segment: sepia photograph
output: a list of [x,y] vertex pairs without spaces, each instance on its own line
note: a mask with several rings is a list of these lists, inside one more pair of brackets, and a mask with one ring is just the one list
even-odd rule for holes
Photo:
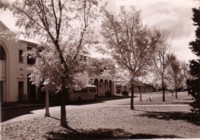
[[200,0],[0,0],[0,112],[1,116],[0,135],[0,140],[43,140],[116,139],[131,139],[186,140],[190,139],[195,140],[200,139]]

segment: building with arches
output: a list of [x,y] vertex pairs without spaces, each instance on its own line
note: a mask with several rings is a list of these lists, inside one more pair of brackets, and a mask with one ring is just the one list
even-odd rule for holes
[[[30,42],[22,40],[10,39],[10,37],[7,37],[1,34],[1,33],[9,31],[9,30],[0,20],[0,93],[1,103],[12,102],[18,102],[33,101],[44,100],[44,95],[41,90],[41,89],[36,87],[36,86],[31,84],[31,83],[28,76],[32,72],[28,70],[29,67],[34,64],[34,60],[29,58],[28,57],[23,55],[23,53],[37,46],[38,45],[31,42]],[[104,96],[111,96],[115,94],[115,84],[111,76],[107,74],[102,74],[101,76],[97,76],[97,75],[94,76],[90,79],[93,79],[93,83],[97,88],[97,92],[99,97]]]
[[104,74],[100,76],[96,76],[98,75],[92,77],[93,81],[93,83],[97,88],[97,93],[98,97],[102,97],[107,96],[107,97],[115,95],[116,92],[115,83],[112,78],[109,74]]
[[[18,40],[10,38],[3,34],[1,34],[0,39],[0,85],[1,103],[10,102],[15,102],[20,101],[37,100],[39,97],[39,90],[33,85],[29,82],[29,80],[28,76],[31,72],[26,69],[29,67],[33,64],[33,60],[28,58],[27,56],[23,56],[23,52],[27,52],[30,49],[36,45],[36,44],[26,41],[22,40]],[[4,33],[9,31],[9,30],[0,20],[0,33]]]

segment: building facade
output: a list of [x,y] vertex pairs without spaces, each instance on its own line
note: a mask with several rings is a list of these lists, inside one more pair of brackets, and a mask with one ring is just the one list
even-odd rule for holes
[[[15,102],[19,101],[21,102],[34,100],[32,101],[38,100],[39,96],[39,92],[38,88],[37,88],[29,82],[29,80],[28,76],[31,72],[27,69],[34,63],[34,60],[29,58],[29,57],[23,55],[24,52],[26,52],[31,49],[31,48],[36,46],[36,44],[29,42],[21,40],[17,40],[9,38],[1,34],[0,39],[0,87],[1,99],[1,103],[6,102]],[[1,33],[9,30],[1,21],[0,24],[0,31]]]
[[[134,85],[134,93],[147,93],[156,92],[157,90],[155,87],[149,84],[141,83],[143,82],[138,81],[137,84]],[[128,93],[131,93],[131,88],[129,84],[122,85],[118,83],[116,83],[116,94],[120,94],[125,91]]]
[[[44,100],[44,95],[40,88],[35,87],[37,86],[32,85],[30,81],[29,80],[29,74],[32,72],[27,69],[32,65],[34,64],[34,60],[29,58],[29,57],[23,55],[24,52],[26,52],[32,48],[37,46],[38,45],[31,42],[30,42],[22,40],[18,40],[7,38],[7,37],[0,34],[0,85],[1,103],[10,102],[18,102],[33,101]],[[102,96],[111,96],[115,94],[115,86],[114,82],[110,76],[106,75],[102,75],[100,76],[96,76],[92,77],[93,83],[97,88],[97,92],[99,97]],[[0,20],[0,33],[7,31],[9,31],[9,30]]]
[[114,96],[116,93],[115,81],[113,81],[113,80],[109,74],[104,74],[106,75],[96,76],[92,77],[93,83],[97,88],[97,93],[98,97],[106,96],[110,97],[108,96]]

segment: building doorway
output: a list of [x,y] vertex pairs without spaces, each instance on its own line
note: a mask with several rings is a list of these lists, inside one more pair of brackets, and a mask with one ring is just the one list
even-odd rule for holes
[[6,81],[5,83],[6,79],[6,53],[3,47],[0,45],[0,95],[1,93],[0,97],[1,99],[0,98],[1,103],[5,102],[5,95],[6,97],[5,93],[6,95],[5,90],[5,85]]
[[24,102],[24,82],[23,81],[19,81],[18,84],[18,101],[22,102],[23,100]]
[[28,101],[36,101],[37,99],[37,90],[36,86],[31,83],[30,80],[29,75],[27,76],[27,80],[28,94]]
[[1,104],[2,104],[4,100],[3,101],[4,95],[3,96],[4,92],[4,82],[2,81],[0,81],[0,91],[1,97],[0,95],[1,100],[0,98]]
[[96,85],[97,91],[97,95],[99,95],[99,88],[98,79],[95,79],[94,82],[95,87]]

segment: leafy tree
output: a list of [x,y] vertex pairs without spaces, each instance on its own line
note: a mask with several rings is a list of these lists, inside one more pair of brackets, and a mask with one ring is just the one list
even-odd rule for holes
[[124,85],[128,85],[128,87],[132,86],[130,84],[130,76],[131,78],[129,71],[123,69],[121,70],[119,66],[116,70],[116,74],[114,75],[115,83],[121,85],[126,86]]
[[178,98],[177,93],[179,88],[181,88],[183,84],[182,84],[184,81],[184,76],[182,72],[181,65],[180,61],[177,58],[174,54],[170,54],[169,56],[170,62],[169,66],[167,70],[167,72],[168,84],[167,82],[168,89],[171,89],[175,91],[175,95],[176,99]]
[[135,9],[132,7],[130,11],[126,11],[122,6],[120,10],[120,11],[117,15],[113,15],[107,11],[105,11],[105,18],[102,25],[102,34],[104,38],[112,56],[116,61],[118,65],[122,67],[122,69],[128,70],[130,74],[131,89],[131,100],[130,105],[131,109],[134,109],[133,103],[134,91],[134,85],[137,78],[145,74],[149,67],[152,61],[151,61],[160,38],[160,34],[157,32],[151,32],[141,23],[140,12]]
[[[39,0],[22,0],[24,1],[6,2],[5,3],[14,14],[16,18],[16,25],[24,28],[24,36],[35,40],[39,42],[40,46],[43,46],[43,53],[47,51],[47,55],[38,54],[42,56],[36,62],[34,71],[31,77],[32,82],[35,84],[39,84],[41,83],[60,92],[61,96],[61,125],[65,127],[67,123],[66,119],[65,100],[66,93],[75,80],[75,76],[78,72],[79,66],[79,56],[85,53],[85,46],[90,43],[93,43],[93,28],[92,24],[96,18],[98,13],[97,2],[93,0],[51,0],[47,1]],[[45,59],[45,65],[43,65],[43,61],[39,62],[41,59]],[[38,76],[33,74],[42,74]]]
[[0,8],[3,9],[7,9],[8,7],[8,3],[7,5],[6,0],[0,0]]
[[191,75],[189,71],[189,65],[187,63],[183,62],[179,63],[181,64],[181,72],[183,76],[183,80],[184,82],[182,84],[183,89],[186,90],[187,88],[187,80],[190,79],[191,79]]
[[190,43],[192,52],[196,54],[198,58],[197,60],[191,60],[190,63],[190,73],[193,78],[189,80],[188,80],[187,84],[188,86],[189,92],[194,98],[195,99],[191,105],[192,107],[192,109],[191,109],[193,112],[200,113],[200,7],[198,8],[193,8],[193,17],[194,25],[197,27],[196,32],[196,40],[191,42]]
[[169,51],[169,44],[167,42],[166,36],[165,34],[161,34],[161,41],[159,42],[159,46],[155,52],[156,53],[155,56],[157,56],[153,58],[155,69],[154,68],[155,75],[155,79],[157,84],[160,85],[161,88],[163,93],[162,95],[163,95],[162,101],[164,102],[165,100],[165,92],[167,85],[166,86],[167,78],[166,72],[171,60],[169,59],[171,59],[168,53]]
[[89,61],[88,71],[90,76],[95,75],[102,75],[103,73],[107,73],[113,76],[114,76],[115,72],[115,64],[113,60],[109,58],[91,58]]

